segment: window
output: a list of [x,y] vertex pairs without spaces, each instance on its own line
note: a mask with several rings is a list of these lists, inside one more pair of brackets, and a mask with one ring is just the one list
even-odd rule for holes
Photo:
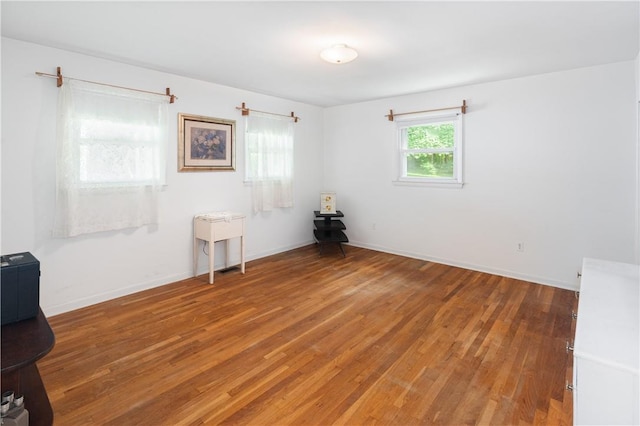
[[135,227],[158,222],[158,195],[165,183],[166,165],[168,98],[164,96],[67,79],[59,92],[56,176],[56,211],[54,229],[54,236],[66,237],[89,233]]
[[462,177],[462,114],[447,114],[397,122],[398,136],[398,183],[409,183],[461,187],[463,182]]
[[293,206],[293,167],[294,137],[293,123],[290,118],[275,118],[251,111],[251,115],[246,117],[245,147],[246,169],[245,175],[246,181],[251,183],[252,187],[253,212],[270,211],[275,207],[284,208]]
[[141,123],[133,123],[123,122],[116,119],[102,119],[79,116],[78,121],[79,126],[77,143],[78,165],[77,171],[78,185],[86,188],[94,186],[111,187],[138,185],[149,185],[163,181],[164,174],[160,172],[161,162],[159,158],[160,150],[157,143],[160,131],[157,126]]

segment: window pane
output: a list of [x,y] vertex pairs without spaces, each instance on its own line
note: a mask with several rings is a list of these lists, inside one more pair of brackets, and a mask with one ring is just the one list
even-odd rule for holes
[[142,141],[144,142],[157,140],[158,136],[157,125],[150,125],[112,120],[92,119],[84,119],[80,122],[79,135],[81,139],[88,140],[123,140],[135,142]]
[[156,141],[160,139],[160,132],[158,126],[106,119],[82,118],[79,124],[78,131],[78,159],[77,168],[79,182],[93,186],[113,186],[151,184],[160,172],[157,162],[159,154]]
[[447,152],[445,153],[430,153],[408,154],[406,157],[406,168],[408,177],[443,178],[454,178],[454,171],[453,152]]
[[409,127],[407,130],[407,149],[423,149],[446,148],[453,148],[454,144],[454,124],[450,122],[446,123],[438,123]]
[[142,184],[152,182],[157,173],[155,157],[156,154],[152,147],[121,144],[84,144],[79,146],[79,180],[84,183],[109,185],[110,184]]

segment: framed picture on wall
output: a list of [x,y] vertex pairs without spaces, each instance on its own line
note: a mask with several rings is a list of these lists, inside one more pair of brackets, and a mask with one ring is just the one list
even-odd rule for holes
[[320,214],[336,214],[336,192],[320,192]]
[[178,113],[179,127],[178,150],[178,172],[207,171],[222,171],[235,170],[235,120],[230,120]]

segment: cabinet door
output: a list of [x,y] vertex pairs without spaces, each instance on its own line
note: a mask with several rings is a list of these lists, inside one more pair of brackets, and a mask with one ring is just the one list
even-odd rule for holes
[[628,370],[619,368],[602,362],[576,356],[574,360],[574,425],[623,425],[638,424],[638,392],[637,375]]

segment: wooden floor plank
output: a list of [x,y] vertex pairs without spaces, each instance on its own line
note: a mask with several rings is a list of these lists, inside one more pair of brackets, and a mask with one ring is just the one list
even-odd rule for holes
[[189,425],[212,424],[344,425],[367,424],[572,424],[571,394],[563,388],[571,366],[563,344],[575,332],[570,313],[576,302],[573,292],[424,261],[348,246],[345,259],[328,249],[320,256],[314,245],[246,263],[246,275],[236,270],[216,274],[215,285],[209,285],[204,275],[48,318],[56,336],[56,347],[38,365],[53,406],[56,425]]

